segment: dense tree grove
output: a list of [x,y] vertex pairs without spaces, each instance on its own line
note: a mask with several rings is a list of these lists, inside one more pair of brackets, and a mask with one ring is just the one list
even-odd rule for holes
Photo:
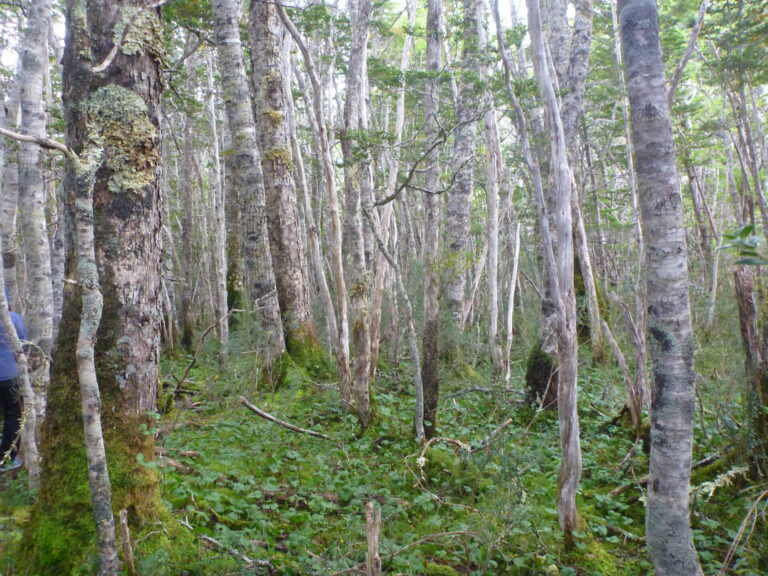
[[755,575],[768,573],[768,248],[768,138],[768,10],[758,0],[415,0],[282,3],[262,0],[23,0],[0,4],[0,243],[3,261],[0,319],[11,329],[9,309],[23,315],[29,339],[0,338],[19,370],[22,470],[0,455],[0,575],[341,574],[485,575],[570,574],[689,576],[706,573]]

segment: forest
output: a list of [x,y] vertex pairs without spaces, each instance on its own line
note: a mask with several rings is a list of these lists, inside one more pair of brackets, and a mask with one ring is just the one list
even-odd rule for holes
[[0,3],[0,419],[0,576],[521,576],[768,575],[768,137],[768,5],[758,0],[11,0]]

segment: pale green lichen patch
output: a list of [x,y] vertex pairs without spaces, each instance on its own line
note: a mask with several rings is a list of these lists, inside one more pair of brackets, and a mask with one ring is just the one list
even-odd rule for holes
[[115,85],[108,85],[96,91],[91,98],[89,110],[92,130],[98,133],[105,149],[107,166],[110,170],[109,189],[113,192],[137,192],[154,182],[156,178],[155,167],[159,159],[157,143],[157,129],[150,120],[146,104],[140,96],[131,90]]
[[[161,46],[160,40],[162,32],[160,23],[153,10],[137,8],[141,11],[137,14],[135,9],[124,9],[122,19],[114,25],[113,42],[120,45],[120,51],[126,55],[134,55],[140,53],[145,46]],[[129,26],[127,34],[123,37],[125,26]]]

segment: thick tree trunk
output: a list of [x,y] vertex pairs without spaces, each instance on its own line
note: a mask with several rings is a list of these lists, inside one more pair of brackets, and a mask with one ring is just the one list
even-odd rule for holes
[[265,209],[265,193],[255,125],[246,78],[238,22],[238,4],[236,0],[216,0],[212,3],[219,67],[222,83],[222,90],[229,127],[232,137],[233,157],[231,177],[241,199],[241,224],[243,237],[244,275],[247,279],[246,292],[251,303],[258,312],[261,326],[264,331],[264,345],[263,365],[268,374],[278,357],[285,351],[283,332],[268,239]]
[[632,138],[642,214],[643,233],[648,242],[646,261],[649,334],[653,341],[651,353],[654,369],[654,381],[651,414],[651,444],[646,527],[650,555],[658,576],[690,576],[703,574],[694,548],[689,516],[689,487],[695,408],[695,374],[693,368],[693,342],[688,290],[688,267],[682,204],[665,85],[656,6],[653,0],[618,0],[623,57],[632,121]]
[[[64,94],[68,147],[81,157],[71,163],[67,178],[69,210],[78,211],[81,284],[67,284],[63,316],[54,357],[47,412],[41,439],[43,462],[40,493],[26,538],[34,549],[35,573],[68,574],[79,568],[95,551],[93,523],[82,512],[92,505],[98,526],[106,526],[112,519],[112,506],[131,509],[136,526],[151,524],[162,508],[156,488],[158,477],[138,461],[137,454],[150,462],[154,456],[154,437],[140,431],[151,422],[147,414],[156,411],[160,334],[160,190],[158,186],[160,75],[154,47],[161,46],[159,12],[134,1],[79,0],[68,4],[66,52],[64,58]],[[108,532],[99,531],[100,574],[117,574],[117,564]],[[105,455],[98,448],[99,427],[96,416],[99,405],[111,476],[121,478],[112,488],[111,506],[106,491]],[[133,10],[136,16],[128,45],[114,46],[115,28]],[[78,277],[76,258],[71,253],[67,265],[70,277]],[[93,251],[85,258],[89,226],[93,226]],[[88,468],[93,497],[92,504],[83,489]],[[103,309],[98,315],[97,277],[103,294]],[[89,187],[93,192],[93,216],[87,214]],[[87,462],[81,447],[88,438]],[[61,546],[61,542],[78,542],[77,546]],[[100,18],[86,19],[86,14],[98,14]],[[82,385],[82,405],[77,390]]]
[[257,129],[264,177],[270,246],[288,352],[299,358],[317,346],[304,242],[301,234],[297,194],[293,174],[293,157],[289,127],[286,117],[287,112],[285,75],[289,67],[286,30],[277,14],[277,9],[274,4],[251,0],[249,25],[254,96],[254,113]]

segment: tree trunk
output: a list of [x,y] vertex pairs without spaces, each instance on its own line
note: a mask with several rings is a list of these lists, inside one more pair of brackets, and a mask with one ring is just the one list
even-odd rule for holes
[[[456,326],[456,331],[461,326],[466,297],[465,293],[466,279],[471,268],[471,258],[469,242],[471,200],[474,187],[474,167],[476,122],[474,118],[478,112],[476,84],[474,80],[478,67],[478,31],[475,0],[463,0],[464,20],[462,30],[462,51],[461,60],[454,74],[458,88],[455,100],[456,127],[452,156],[452,165],[456,173],[453,184],[447,194],[445,233],[445,251],[446,271],[443,291],[447,310]],[[457,352],[461,349],[460,343],[454,342],[455,336],[451,335],[447,340]]]
[[364,69],[366,61],[368,34],[371,12],[371,0],[359,0],[351,16],[353,35],[346,79],[346,98],[344,110],[344,131],[341,141],[344,160],[346,214],[345,219],[344,242],[346,257],[346,270],[349,276],[350,319],[354,358],[354,371],[352,383],[352,393],[359,422],[364,430],[370,425],[373,415],[370,399],[370,336],[369,305],[370,275],[366,265],[365,247],[362,216],[365,189],[371,176],[370,156],[364,145],[360,146],[359,141],[355,134],[365,128],[364,112],[365,100]]
[[582,465],[579,436],[579,422],[577,410],[577,367],[576,306],[573,276],[573,233],[571,203],[573,178],[569,167],[564,134],[557,99],[548,71],[544,44],[542,36],[538,0],[528,0],[528,19],[536,77],[550,127],[551,153],[551,170],[554,182],[553,200],[552,205],[556,207],[554,218],[556,234],[556,274],[551,280],[557,323],[558,393],[558,409],[562,458],[558,478],[559,494],[557,504],[559,522],[568,542],[579,527],[579,519],[576,507],[576,496]]
[[241,224],[243,240],[244,275],[247,279],[246,292],[251,303],[257,311],[264,334],[263,365],[268,376],[276,360],[285,350],[283,332],[268,239],[265,209],[265,193],[255,125],[246,78],[238,25],[238,4],[236,0],[215,0],[212,4],[219,67],[222,83],[222,91],[230,132],[232,136],[233,157],[231,177],[241,199]]
[[688,267],[682,204],[665,85],[656,6],[653,0],[619,0],[619,17],[624,65],[632,122],[632,139],[642,215],[643,232],[648,244],[645,266],[647,277],[648,332],[654,343],[650,351],[654,369],[654,380],[651,413],[651,444],[646,529],[649,551],[658,576],[687,576],[703,574],[694,548],[689,516],[689,487],[695,408],[695,374],[693,368],[693,342],[688,290]]
[[[39,144],[25,142],[20,144],[19,161],[19,214],[27,276],[26,294],[27,306],[34,313],[26,315],[28,336],[33,345],[29,352],[35,391],[35,408],[40,419],[45,411],[45,400],[49,379],[49,359],[52,347],[53,329],[53,299],[50,248],[45,210],[47,202],[42,163],[43,153]],[[46,118],[43,102],[44,74],[48,50],[47,38],[51,9],[50,0],[31,3],[22,40],[20,87],[21,127],[23,133],[44,138],[46,130]]]
[[[426,193],[423,197],[425,216],[424,261],[425,274],[424,285],[424,322],[422,350],[422,380],[424,392],[424,428],[427,439],[435,437],[437,428],[437,414],[439,387],[438,362],[440,334],[438,292],[439,288],[438,253],[439,241],[439,196],[435,194],[438,189],[441,168],[437,161],[438,150],[434,148],[426,157],[427,168],[425,184]],[[425,135],[428,147],[437,137],[439,127],[437,117],[439,106],[439,81],[436,76],[440,68],[441,32],[441,22],[442,0],[428,0],[427,27],[427,71],[429,77],[424,98]]]
[[[40,493],[26,537],[34,551],[35,573],[70,574],[95,553],[94,527],[83,512],[91,506],[83,488],[89,468],[95,518],[100,527],[111,522],[112,510],[107,493],[103,454],[97,454],[99,425],[96,416],[100,404],[106,454],[110,463],[110,475],[121,479],[112,488],[112,506],[131,509],[135,526],[149,526],[161,511],[156,474],[138,461],[154,458],[154,437],[140,431],[152,422],[147,413],[154,413],[159,369],[161,245],[159,170],[159,115],[161,80],[155,50],[162,44],[159,11],[132,1],[82,0],[68,3],[66,52],[64,58],[64,94],[68,147],[81,158],[71,162],[66,181],[69,209],[79,214],[81,284],[67,284],[63,316],[53,362],[47,414],[40,437],[43,462]],[[117,574],[117,564],[109,533],[99,531],[100,574]],[[116,25],[135,13],[129,43],[119,49],[113,45]],[[69,253],[68,277],[78,277],[76,256]],[[93,224],[93,251],[85,259],[89,225]],[[103,294],[103,309],[98,312],[97,277]],[[87,214],[89,185],[93,194],[93,216]],[[82,448],[86,437],[89,441],[87,462]],[[78,390],[81,384],[84,395],[80,404]],[[100,18],[86,19],[86,14],[98,14]]]
[[219,342],[219,360],[221,366],[225,366],[228,360],[229,334],[228,301],[227,294],[227,262],[226,258],[227,230],[225,208],[226,203],[222,178],[222,168],[215,93],[213,57],[210,52],[206,56],[207,84],[208,94],[206,105],[208,118],[211,131],[212,151],[211,165],[210,192],[212,203],[212,220],[214,227],[210,242],[213,255],[214,309],[215,320],[218,324]]
[[298,360],[312,352],[317,346],[316,331],[313,316],[304,242],[301,234],[297,194],[293,174],[293,157],[289,127],[286,117],[287,112],[285,75],[289,68],[286,31],[278,16],[275,4],[251,0],[249,25],[254,96],[254,110],[264,177],[270,246],[288,352]]
[[339,373],[339,384],[342,402],[347,407],[352,406],[352,398],[347,293],[342,246],[342,234],[340,210],[335,180],[335,173],[328,136],[324,108],[324,92],[314,65],[314,61],[302,37],[285,12],[283,6],[277,5],[278,14],[301,51],[312,87],[312,109],[315,116],[315,123],[317,127],[316,136],[321,153],[320,161],[323,173],[323,182],[328,199],[328,205],[331,233],[331,263],[336,291],[338,328],[336,352],[336,356]]

